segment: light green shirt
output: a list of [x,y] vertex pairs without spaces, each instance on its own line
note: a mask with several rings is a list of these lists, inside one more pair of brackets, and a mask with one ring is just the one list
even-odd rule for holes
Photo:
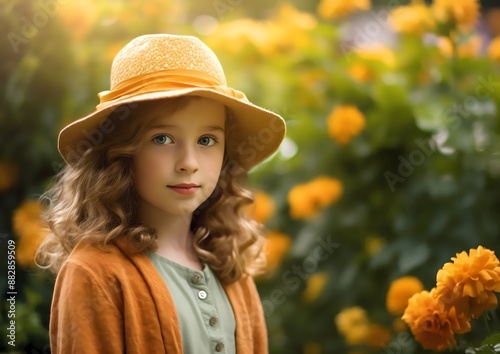
[[202,271],[191,269],[154,253],[146,252],[148,256],[166,283],[174,301],[180,325],[184,354],[214,353],[235,354],[235,318],[231,305],[221,284],[208,265],[204,265]]

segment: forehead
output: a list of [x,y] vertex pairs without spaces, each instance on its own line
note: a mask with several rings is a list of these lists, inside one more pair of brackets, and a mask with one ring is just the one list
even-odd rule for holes
[[148,129],[164,125],[168,125],[193,127],[206,125],[211,126],[217,125],[224,126],[226,115],[226,108],[222,103],[209,99],[196,97],[180,104],[173,103],[161,104],[151,111],[147,124]]

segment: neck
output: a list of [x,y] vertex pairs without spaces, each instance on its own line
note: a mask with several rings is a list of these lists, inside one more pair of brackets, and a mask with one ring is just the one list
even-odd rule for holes
[[164,257],[176,262],[192,268],[201,269],[201,264],[193,249],[192,242],[192,235],[190,228],[192,218],[192,214],[169,214],[162,211],[147,203],[139,201],[139,219],[148,226],[152,227],[156,230],[158,237],[158,249],[156,253]]

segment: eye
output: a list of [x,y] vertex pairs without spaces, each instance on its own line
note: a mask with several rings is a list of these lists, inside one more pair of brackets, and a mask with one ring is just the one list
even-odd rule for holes
[[152,140],[156,143],[160,145],[164,145],[172,143],[173,141],[169,136],[165,135],[157,135],[159,136],[155,136]]
[[198,141],[199,144],[205,146],[211,146],[217,143],[218,142],[216,138],[212,136],[202,136]]

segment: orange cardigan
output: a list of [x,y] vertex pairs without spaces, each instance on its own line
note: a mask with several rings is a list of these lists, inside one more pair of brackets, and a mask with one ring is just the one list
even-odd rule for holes
[[[57,354],[83,353],[88,354],[116,353],[139,354],[183,354],[180,328],[173,300],[163,280],[145,253],[131,254],[121,240],[109,246],[109,251],[103,251],[87,242],[78,243],[57,276],[52,303],[50,323],[50,335],[51,353]],[[236,354],[268,354],[267,332],[261,303],[253,279],[245,274],[239,281],[224,287],[234,312],[236,320]]]

